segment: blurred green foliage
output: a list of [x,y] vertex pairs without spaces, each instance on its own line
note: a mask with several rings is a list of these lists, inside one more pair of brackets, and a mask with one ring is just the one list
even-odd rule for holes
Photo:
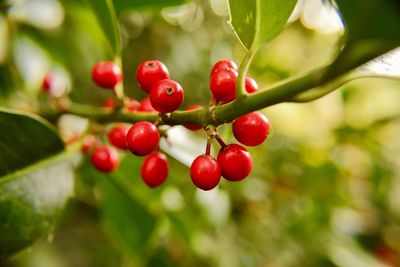
[[[400,141],[398,137],[400,130],[400,82],[369,78],[348,84],[342,89],[311,103],[303,104],[282,104],[262,110],[271,120],[272,134],[262,146],[250,149],[254,160],[254,169],[250,177],[239,183],[222,182],[218,189],[208,192],[200,192],[191,184],[188,167],[170,156],[170,174],[166,184],[156,189],[148,189],[140,179],[140,159],[128,154],[124,156],[121,168],[111,175],[100,174],[91,167],[87,158],[83,159],[76,173],[75,193],[52,236],[39,242],[2,265],[17,267],[91,267],[140,266],[158,267],[171,266],[228,266],[309,267],[400,266]],[[21,16],[17,11],[24,3],[10,2],[15,5],[2,11],[0,17],[0,105],[35,112],[49,107],[48,100],[39,89],[45,73],[61,68],[70,80],[72,101],[100,106],[111,93],[97,88],[90,80],[90,69],[96,61],[115,57],[111,47],[88,2],[76,0],[43,0],[48,7],[60,3],[62,22],[44,28]],[[227,24],[227,4],[221,0],[195,0],[182,5],[161,8],[158,1],[137,1],[141,5],[130,10],[117,9],[117,17],[120,25],[125,94],[138,99],[146,97],[135,82],[135,69],[141,61],[154,58],[162,60],[168,66],[172,78],[180,82],[185,90],[185,106],[193,104],[208,105],[209,70],[217,59],[232,58],[239,62],[245,52]],[[277,38],[259,51],[249,72],[263,87],[331,62],[336,54],[338,41],[343,36],[341,31],[322,32],[317,24],[310,24],[310,13],[303,11]],[[234,142],[229,126],[224,126],[223,135],[227,142]],[[192,148],[205,145],[193,138]],[[167,1],[173,5],[184,1]],[[199,132],[202,141],[207,137]]]

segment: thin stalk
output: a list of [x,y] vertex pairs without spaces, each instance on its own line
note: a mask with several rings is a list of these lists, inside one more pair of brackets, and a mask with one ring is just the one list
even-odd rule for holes
[[246,54],[240,65],[238,77],[236,83],[236,95],[237,99],[239,99],[245,97],[246,95],[245,81],[250,65],[255,54],[255,51],[251,50],[248,50]]

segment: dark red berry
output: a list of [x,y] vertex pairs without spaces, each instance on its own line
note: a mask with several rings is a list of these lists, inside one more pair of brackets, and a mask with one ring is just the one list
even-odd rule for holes
[[49,92],[51,89],[53,78],[54,77],[50,74],[46,74],[43,80],[42,84],[42,88],[45,92]]
[[166,155],[158,151],[157,152],[153,152],[146,157],[142,164],[141,169],[141,175],[143,180],[148,186],[152,187],[156,187],[160,185],[167,179],[168,173],[168,161]]
[[81,152],[85,153],[86,152],[87,152],[92,149],[92,148],[94,145],[96,141],[96,138],[92,135],[88,135],[84,140],[84,141],[81,148]]
[[127,126],[123,125],[119,125],[115,126],[109,131],[108,136],[109,142],[116,147],[124,150],[128,149],[127,143],[126,140],[126,136],[129,129]]
[[144,156],[149,154],[155,150],[158,145],[160,136],[157,127],[151,123],[146,121],[142,121],[134,124],[129,130],[126,137],[128,147],[130,151],[134,154],[138,156]]
[[255,146],[259,145],[264,142],[268,135],[270,131],[270,125],[268,120],[266,116],[259,112],[252,112],[238,118],[232,123],[232,127],[233,133],[236,139],[241,143],[247,146]]
[[209,155],[199,155],[193,162],[190,169],[190,173],[193,184],[199,188],[206,191],[215,188],[218,184],[220,180],[221,174],[220,166],[217,161]]
[[238,74],[236,70],[230,69],[231,70],[224,69],[220,69],[215,72],[211,75],[210,82],[210,89],[212,94],[216,100],[221,101],[225,103],[232,101],[236,98],[236,81]]
[[120,68],[116,63],[109,61],[102,61],[95,64],[92,70],[92,78],[95,83],[99,86],[108,89],[114,89],[115,86],[121,81],[122,77],[121,69]]
[[148,93],[150,93],[151,90],[154,84],[160,80],[165,79],[169,79],[170,77],[169,72],[167,68],[161,61],[155,60],[148,60],[150,61],[145,61],[140,64],[137,69],[136,74],[137,81],[142,90]]
[[250,77],[246,77],[245,82],[245,88],[248,93],[252,93],[257,91],[259,88],[257,83],[254,79]]
[[[182,125],[185,127],[190,130],[198,130],[203,128],[203,126],[202,125],[188,124],[186,125]],[[194,110],[202,108],[202,106],[198,105],[193,105],[186,107],[185,111],[186,110]]]
[[223,69],[227,70],[232,69],[237,71],[238,69],[237,65],[236,64],[233,60],[227,59],[225,60],[221,60],[215,63],[211,71],[211,74],[221,69]]
[[155,110],[164,113],[172,112],[179,108],[183,101],[184,97],[184,93],[182,88],[180,84],[173,80],[168,79],[164,79],[159,81],[154,84],[151,90],[150,97],[150,101]]
[[98,170],[102,172],[110,172],[118,168],[119,164],[119,156],[117,152],[114,148],[106,146],[101,146],[94,150],[94,151],[91,157],[91,161],[94,167]]
[[252,168],[252,158],[249,152],[243,147],[234,143],[220,149],[217,159],[219,165],[221,169],[222,176],[228,180],[233,181],[239,181],[243,179],[248,176]]
[[140,103],[140,107],[139,105],[138,111],[147,112],[157,112],[152,105],[150,101],[150,98],[147,98],[143,99]]
[[126,98],[124,101],[124,105],[127,110],[127,111],[132,112],[139,110],[140,106],[140,102],[135,99],[131,98]]
[[102,106],[106,109],[109,110],[113,110],[115,106],[115,100],[111,97],[106,99],[105,99]]

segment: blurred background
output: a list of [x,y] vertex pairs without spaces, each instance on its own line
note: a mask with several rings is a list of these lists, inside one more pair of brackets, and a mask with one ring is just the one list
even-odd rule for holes
[[[249,149],[254,159],[254,168],[250,177],[239,183],[223,182],[209,193],[198,190],[191,184],[188,165],[204,149],[206,137],[205,132],[191,133],[180,127],[171,128],[170,145],[164,143],[163,148],[169,154],[170,174],[166,183],[157,189],[148,189],[140,179],[141,159],[128,154],[124,155],[120,169],[111,175],[100,174],[92,168],[87,158],[81,157],[76,174],[75,193],[52,235],[37,242],[29,249],[12,258],[10,267],[113,267],[149,266],[288,267],[311,266],[369,267],[400,266],[400,89],[400,81],[369,78],[348,83],[339,90],[315,101],[303,104],[285,103],[262,110],[271,122],[272,132],[267,141],[259,147]],[[0,2],[0,105],[38,113],[49,106],[47,97],[40,88],[46,74],[51,73],[58,76],[63,90],[69,90],[69,96],[75,102],[99,106],[111,95],[109,91],[98,89],[91,81],[91,68],[98,61],[112,59],[110,47],[89,5],[81,0],[15,0]],[[145,96],[136,84],[135,71],[141,60],[160,59],[168,66],[172,78],[180,83],[185,91],[185,106],[196,104],[207,105],[209,100],[209,73],[213,63],[220,59],[233,58],[238,64],[245,53],[229,26],[227,2],[223,0],[157,1],[140,1],[134,10],[118,10],[123,48],[122,61],[126,94],[141,101]],[[335,11],[321,4],[319,0],[300,0],[287,28],[281,35],[260,50],[251,66],[250,73],[263,89],[276,82],[308,71],[332,61],[337,51],[337,42],[343,35],[343,25]],[[65,139],[73,129],[88,123],[73,117],[65,117],[56,123]],[[223,126],[220,131],[226,142],[235,142],[229,126]]]

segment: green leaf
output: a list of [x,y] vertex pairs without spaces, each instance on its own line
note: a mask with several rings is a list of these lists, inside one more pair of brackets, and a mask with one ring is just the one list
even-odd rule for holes
[[145,247],[156,225],[156,219],[154,215],[148,211],[146,207],[139,202],[129,189],[130,185],[125,183],[123,179],[116,174],[112,174],[112,177],[108,176],[104,177],[101,182],[103,217],[106,229],[113,239],[122,250],[132,256],[140,254]]
[[73,189],[73,173],[69,162],[64,159],[66,155],[62,141],[45,121],[30,115],[19,112],[14,112],[4,109],[0,109],[0,152],[0,258],[14,253],[30,245],[38,238],[49,233],[56,219]]
[[114,54],[114,58],[119,58],[121,54],[122,50],[118,21],[116,15],[113,4],[111,0],[87,0],[92,8],[95,15],[99,24],[103,31],[109,43]]
[[0,132],[0,181],[6,176],[31,164],[37,162],[60,152],[64,150],[64,145],[62,141],[48,123],[38,117],[19,112],[12,112],[8,110],[0,108],[0,123],[1,127]]
[[14,253],[30,245],[39,238],[48,234],[52,229],[67,200],[73,191],[73,172],[71,166],[68,161],[60,160],[54,163],[49,164],[45,167],[32,172],[26,175],[18,176],[11,180],[0,185],[0,258]]
[[229,0],[230,23],[239,40],[247,50],[251,50],[256,49],[279,34],[284,28],[298,0],[288,0],[284,1],[274,0],[250,0],[246,1],[238,0]]
[[169,6],[180,5],[186,2],[186,0],[134,0],[136,1],[128,0],[113,0],[114,5],[117,12],[121,12],[122,11],[136,9],[142,7],[164,7]]
[[346,33],[344,47],[330,68],[326,75],[328,79],[331,77],[344,73],[385,53],[399,46],[400,46],[400,2],[396,0],[354,0],[350,1],[342,0],[338,0],[337,4],[345,25]]

